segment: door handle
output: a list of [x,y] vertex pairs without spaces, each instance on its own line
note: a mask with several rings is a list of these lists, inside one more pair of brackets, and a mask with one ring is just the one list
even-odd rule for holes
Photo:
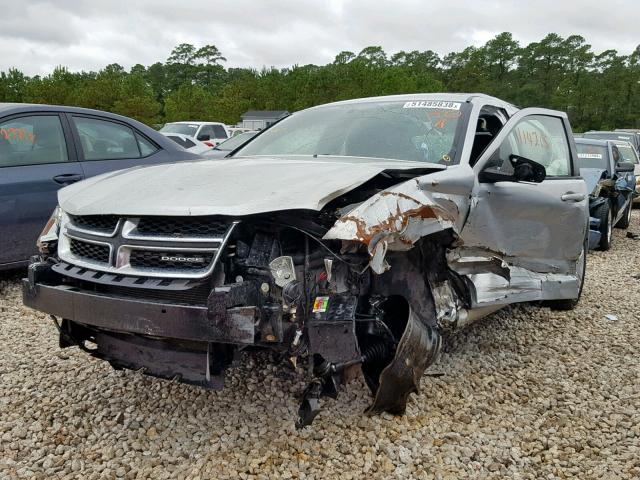
[[73,183],[79,181],[83,179],[83,176],[80,174],[60,174],[62,175],[57,175],[53,177],[53,179],[56,183],[63,184],[68,184]]
[[583,201],[586,197],[586,195],[581,193],[575,193],[569,192],[567,193],[566,193],[561,196],[561,200],[567,202],[571,201],[572,202],[578,202]]

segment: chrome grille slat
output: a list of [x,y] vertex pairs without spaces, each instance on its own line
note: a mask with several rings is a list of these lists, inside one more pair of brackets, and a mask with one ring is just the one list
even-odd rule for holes
[[[109,238],[93,238],[105,236],[105,227],[102,231],[88,229],[89,221],[76,221],[77,217],[64,214],[58,249],[58,254],[61,260],[81,268],[87,268],[116,275],[126,275],[153,278],[198,279],[204,278],[212,273],[225,245],[238,222],[227,220],[227,229],[218,237],[186,237],[178,236],[164,237],[169,230],[178,231],[171,227],[176,224],[185,231],[189,231],[189,223],[207,222],[214,217],[176,217],[180,220],[163,229],[158,237],[146,228],[145,235],[138,235],[138,224],[145,221],[146,217],[138,218],[115,217],[117,228]],[[198,226],[190,230],[208,233],[219,233],[221,217],[216,217],[217,224],[209,229]],[[107,221],[113,222],[113,219],[91,219],[97,227],[103,227]],[[81,251],[74,242],[93,245]],[[104,245],[109,249],[109,254],[105,256]],[[94,246],[101,245],[102,249]]]
[[75,230],[82,232],[100,236],[106,236],[110,237],[116,234],[120,218],[115,215],[100,215],[78,216],[69,215],[69,219],[71,224]]

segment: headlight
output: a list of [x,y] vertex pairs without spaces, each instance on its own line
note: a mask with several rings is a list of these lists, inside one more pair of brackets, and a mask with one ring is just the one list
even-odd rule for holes
[[62,216],[62,212],[59,206],[57,206],[50,217],[39,237],[37,243],[38,250],[43,254],[49,254],[53,253],[50,247],[51,243],[57,242],[60,225],[60,221]]

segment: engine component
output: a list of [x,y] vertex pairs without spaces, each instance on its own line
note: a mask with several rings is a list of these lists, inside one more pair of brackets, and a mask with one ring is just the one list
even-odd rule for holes
[[284,287],[288,284],[296,280],[295,266],[291,256],[279,256],[269,263],[269,268],[276,284],[280,287]]

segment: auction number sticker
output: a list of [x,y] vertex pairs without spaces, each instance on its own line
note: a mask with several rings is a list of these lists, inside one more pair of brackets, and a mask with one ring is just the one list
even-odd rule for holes
[[460,102],[429,100],[425,101],[409,101],[404,104],[403,108],[433,108],[449,110],[460,110],[461,106]]
[[578,153],[578,158],[589,159],[602,159],[603,157],[603,155],[601,154],[589,153]]
[[316,297],[314,303],[312,312],[315,313],[323,313],[327,311],[329,301],[329,297],[327,296],[318,296],[320,297]]

